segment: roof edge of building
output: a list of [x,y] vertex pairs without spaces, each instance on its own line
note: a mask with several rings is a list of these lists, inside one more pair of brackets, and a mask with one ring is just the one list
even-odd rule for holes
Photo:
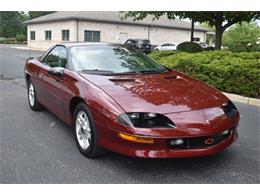
[[[27,25],[34,24],[39,24],[52,22],[67,21],[72,21],[70,20],[78,21],[76,20],[82,21],[99,22],[107,23],[124,24],[131,25],[144,26],[149,27],[147,26],[154,27],[166,28],[175,29],[186,30],[190,30],[190,28],[181,27],[173,26],[164,25],[156,24],[148,24],[135,22],[123,21],[112,21],[107,20],[89,19],[77,17],[71,16],[73,17],[66,18],[54,19],[50,19],[46,21],[30,21],[30,20],[23,22],[23,23]],[[201,28],[196,28],[196,26],[195,25],[194,30],[203,32],[207,32],[211,30],[208,29],[204,29],[200,27]]]

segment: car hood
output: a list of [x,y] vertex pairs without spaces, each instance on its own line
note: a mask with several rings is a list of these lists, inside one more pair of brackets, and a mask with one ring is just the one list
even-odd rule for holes
[[87,74],[80,73],[80,75],[100,88],[108,94],[112,98],[127,112],[152,112],[164,114],[169,113],[182,112],[194,110],[199,110],[207,108],[219,107],[228,100],[222,93],[211,87],[199,81],[182,74],[175,71],[168,71],[170,72],[159,74],[131,75],[110,76]]

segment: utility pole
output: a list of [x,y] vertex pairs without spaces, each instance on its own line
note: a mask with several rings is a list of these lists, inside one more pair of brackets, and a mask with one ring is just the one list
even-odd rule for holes
[[194,38],[193,40],[194,34],[194,19],[192,19],[191,24],[191,33],[190,42],[193,42]]

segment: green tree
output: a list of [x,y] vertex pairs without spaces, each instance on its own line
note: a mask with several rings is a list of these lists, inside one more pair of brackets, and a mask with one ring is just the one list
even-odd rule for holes
[[24,24],[22,23],[25,19],[25,17],[23,12],[13,11],[2,11],[4,12],[0,12],[0,37],[13,38],[17,37],[15,36],[21,34],[25,35],[26,33],[26,28]]
[[249,22],[260,18],[260,12],[225,12],[221,11],[215,12],[189,12],[161,11],[157,12],[155,11],[149,12],[151,11],[144,11],[146,12],[138,11],[130,11],[125,13],[125,18],[130,17],[134,18],[134,20],[141,20],[146,17],[146,16],[151,15],[157,20],[160,16],[165,15],[171,20],[176,18],[177,17],[182,18],[180,19],[188,18],[195,21],[195,22],[206,23],[210,26],[214,27],[216,32],[215,47],[216,50],[221,50],[222,36],[225,30],[231,26],[238,23],[242,23],[244,21]]
[[228,47],[231,51],[241,52],[242,51],[251,51],[255,50],[260,51],[260,27],[255,23],[241,23],[243,24],[238,24],[232,27],[225,32],[223,36],[223,45]]

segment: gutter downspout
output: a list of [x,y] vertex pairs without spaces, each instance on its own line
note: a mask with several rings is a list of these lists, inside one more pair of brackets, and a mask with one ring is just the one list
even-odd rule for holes
[[79,19],[76,19],[76,41],[79,42]]
[[150,40],[150,36],[151,26],[149,24],[148,29],[148,40]]

